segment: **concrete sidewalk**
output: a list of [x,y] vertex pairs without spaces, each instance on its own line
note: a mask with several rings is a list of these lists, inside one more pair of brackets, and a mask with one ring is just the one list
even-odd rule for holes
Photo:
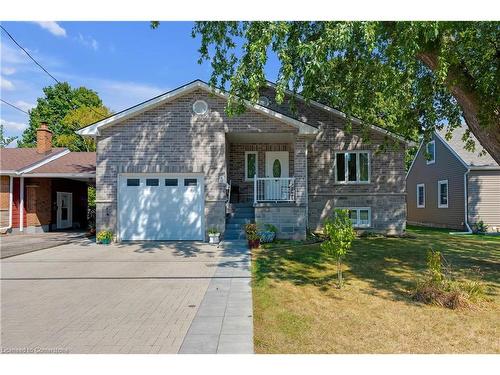
[[62,232],[51,232],[36,234],[12,234],[0,236],[0,258],[6,258],[27,253],[34,251],[46,249],[62,245],[71,243],[78,240],[86,240],[85,233],[84,231],[66,231]]
[[185,337],[179,352],[186,354],[213,354],[217,353],[236,354],[253,354],[253,317],[250,260],[250,252],[245,241],[239,241],[223,242],[221,246],[223,254],[194,319]]

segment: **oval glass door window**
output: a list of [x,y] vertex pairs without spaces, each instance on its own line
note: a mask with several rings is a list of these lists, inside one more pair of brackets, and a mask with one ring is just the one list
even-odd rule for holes
[[273,177],[277,178],[281,177],[281,164],[279,159],[275,159],[275,160],[273,163]]

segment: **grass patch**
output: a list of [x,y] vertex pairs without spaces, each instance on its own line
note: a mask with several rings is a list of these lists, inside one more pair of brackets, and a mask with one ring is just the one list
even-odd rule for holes
[[[253,251],[254,334],[256,351],[260,353],[499,353],[500,279],[500,237],[451,235],[447,231],[410,227],[408,238],[364,238],[355,240],[344,269],[345,285],[343,290],[335,289],[336,267],[334,260],[322,255],[318,244],[287,243],[283,241]],[[480,270],[488,301],[475,310],[450,310],[417,302],[412,299],[416,281],[426,270],[426,254],[429,247],[440,251],[453,269],[455,278],[471,287],[470,293],[474,294],[474,280],[468,271],[472,269]]]

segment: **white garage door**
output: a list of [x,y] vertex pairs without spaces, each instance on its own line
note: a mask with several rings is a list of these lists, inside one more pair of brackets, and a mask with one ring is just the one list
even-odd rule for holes
[[118,225],[120,240],[204,240],[203,219],[204,212],[203,177],[199,175],[144,174],[128,175],[121,175],[119,179],[118,198],[119,221]]

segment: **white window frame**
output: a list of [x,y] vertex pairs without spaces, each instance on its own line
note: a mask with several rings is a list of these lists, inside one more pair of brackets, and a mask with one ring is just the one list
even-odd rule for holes
[[[438,208],[448,208],[449,204],[449,184],[448,180],[442,180],[438,181],[438,204]],[[441,190],[440,192],[441,186],[442,185],[446,185],[447,187],[446,194],[447,192],[446,199],[446,204],[441,204],[441,199],[440,201],[441,195]]]
[[[417,208],[425,208],[425,199],[426,195],[425,188],[425,184],[423,183],[421,183],[416,185],[416,202]],[[419,188],[422,187],[423,189],[423,205],[419,204]]]
[[[356,228],[368,228],[372,227],[371,207],[335,207],[335,209],[348,210],[353,211],[357,211],[357,222],[353,223],[353,227]],[[368,211],[368,224],[361,224],[359,223],[360,219],[360,211],[361,211],[364,210]]]
[[[371,152],[368,150],[348,150],[344,151],[336,151],[334,154],[334,168],[335,184],[367,184],[371,183]],[[368,181],[360,181],[360,161],[359,154],[356,158],[356,181],[348,181],[348,164],[347,160],[344,155],[345,160],[344,164],[344,173],[345,181],[337,181],[337,154],[353,154],[351,153],[360,154],[368,154]]]
[[254,180],[254,176],[248,176],[248,166],[247,159],[249,154],[254,154],[255,156],[255,170],[257,174],[258,172],[258,152],[256,151],[246,151],[245,154],[244,163],[245,177],[245,181],[252,181]]
[[[429,153],[428,150],[429,145],[432,145],[433,151],[432,156],[433,154],[433,159],[429,160],[428,161],[426,157],[426,163],[427,165],[432,164],[436,163],[435,162],[436,157],[436,153],[435,140],[433,140],[429,142],[426,144],[425,150],[426,155],[427,154]],[[425,157],[427,156],[425,155],[424,155]]]

